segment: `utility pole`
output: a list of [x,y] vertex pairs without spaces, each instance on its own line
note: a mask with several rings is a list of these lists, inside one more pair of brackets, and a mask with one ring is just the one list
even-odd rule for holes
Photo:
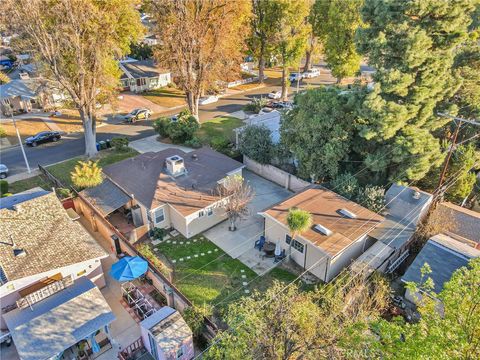
[[438,113],[438,115],[445,117],[451,118],[455,122],[456,126],[455,130],[451,138],[451,144],[447,155],[445,159],[442,171],[439,180],[436,191],[439,191],[443,184],[452,154],[455,149],[458,136],[462,123],[466,123],[478,126],[480,126],[480,122],[475,121],[473,120],[469,120],[457,117],[444,113]]
[[13,112],[13,108],[10,104],[10,112],[11,118],[13,122],[16,132],[21,149],[24,159],[28,172],[29,173],[31,173],[31,170],[28,161],[23,145],[19,131],[17,127]]

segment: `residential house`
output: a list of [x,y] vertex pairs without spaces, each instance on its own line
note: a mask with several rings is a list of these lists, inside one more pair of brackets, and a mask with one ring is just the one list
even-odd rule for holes
[[436,211],[439,213],[440,217],[447,219],[448,223],[446,227],[450,228],[443,231],[446,234],[454,237],[458,240],[471,243],[478,249],[480,249],[480,213],[448,202],[443,202],[437,205]]
[[[436,235],[429,239],[402,277],[402,282],[413,282],[420,284],[429,277],[433,280],[434,285],[433,292],[438,295],[443,289],[444,284],[449,281],[455,271],[467,265],[470,260],[480,256],[480,250],[468,244],[448,235],[442,233]],[[421,299],[423,293],[420,291],[413,293],[408,289],[406,289],[405,298],[414,303]],[[425,264],[429,265],[431,272],[424,277],[422,275],[421,269]]]
[[54,193],[35,188],[0,200],[0,277],[1,330],[10,332],[18,354],[22,360],[43,360],[63,353],[80,341],[90,336],[91,346],[98,330],[102,330],[103,340],[107,339],[108,327],[114,317],[108,305],[98,289],[106,285],[101,260],[108,255],[81,225],[70,217]]
[[[323,281],[328,282],[373,244],[374,240],[368,237],[369,233],[378,226],[385,218],[349,200],[334,192],[322,187],[310,187],[259,213],[265,218],[265,240],[280,244],[282,248],[288,251],[290,242],[292,249],[291,258],[302,267],[310,272]],[[312,213],[313,223],[310,229],[292,239],[290,235],[287,220],[288,213],[290,208],[298,208]]]
[[[208,148],[203,148],[187,153],[179,149],[169,148],[162,151],[145,153],[108,166],[103,169],[107,180],[99,187],[84,190],[81,194],[91,201],[114,225],[119,224],[118,230],[122,231],[120,218],[125,214],[135,228],[144,227],[151,229],[158,228],[175,229],[188,238],[200,233],[226,219],[225,211],[219,205],[222,201],[217,194],[217,189],[227,176],[242,175],[243,164]],[[136,241],[139,237],[133,238],[127,234],[131,241]]]
[[394,271],[409,256],[409,246],[418,224],[424,217],[427,213],[433,199],[433,196],[416,188],[407,187],[402,185],[393,184],[386,193],[385,198],[386,203],[385,216],[385,220],[368,235],[376,242],[364,253],[360,256],[352,267],[354,271],[370,273],[376,270],[383,272],[390,273]]
[[154,60],[146,60],[138,61],[130,59],[129,61],[122,61],[118,64],[123,73],[120,79],[123,89],[138,93],[156,89],[166,86],[171,83],[171,75],[169,70],[162,69],[155,65]]
[[193,337],[192,332],[180,313],[174,309],[166,306],[161,309],[140,323],[142,341],[145,347],[155,360],[168,360],[172,359],[181,360],[191,360],[194,356]]

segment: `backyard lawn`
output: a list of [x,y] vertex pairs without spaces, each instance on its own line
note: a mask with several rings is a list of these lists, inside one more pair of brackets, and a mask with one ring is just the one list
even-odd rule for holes
[[[60,180],[67,187],[72,185],[70,175],[78,161],[85,160],[84,156],[81,156],[53,165],[46,167],[49,172]],[[136,155],[139,153],[131,148],[128,148],[124,151],[117,151],[113,149],[104,150],[99,153],[97,159],[99,162],[100,167],[104,167],[108,165]],[[34,177],[18,181],[10,184],[9,187],[9,192],[16,193],[30,189],[37,186],[38,186],[50,191],[52,186],[39,175]]]
[[238,260],[231,257],[202,235],[196,236],[188,240],[180,235],[162,242],[155,246],[155,250],[167,258],[173,266],[174,274],[174,283],[184,295],[192,301],[195,305],[200,306],[206,303],[213,306],[218,310],[224,308],[233,301],[252,292],[256,289],[263,291],[271,285],[274,279],[286,282],[294,280],[296,276],[288,271],[277,267],[267,274],[261,277]]
[[165,87],[159,89],[146,92],[143,96],[147,99],[158,105],[170,108],[183,105],[186,105],[184,92],[178,89],[171,87]]
[[211,140],[215,138],[224,138],[232,142],[235,140],[234,129],[244,125],[243,120],[233,117],[224,116],[226,117],[217,117],[202,123],[200,129],[196,132],[196,137],[198,137],[202,143],[210,144]]

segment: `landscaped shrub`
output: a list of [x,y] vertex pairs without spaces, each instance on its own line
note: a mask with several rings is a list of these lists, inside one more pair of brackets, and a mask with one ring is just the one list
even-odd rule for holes
[[250,125],[244,129],[240,135],[239,142],[239,149],[241,153],[262,164],[269,164],[271,161],[274,149],[273,143],[271,139],[271,131],[266,127],[262,125]]
[[185,321],[189,326],[192,331],[194,337],[197,338],[202,334],[204,327],[204,317],[209,317],[212,313],[212,308],[206,305],[201,307],[191,306],[185,309],[182,315]]
[[153,122],[153,127],[156,133],[157,133],[161,136],[159,137],[168,137],[167,127],[170,123],[171,121],[169,118],[165,117],[161,117]]
[[253,100],[248,104],[244,106],[244,111],[248,111],[256,113],[259,113],[261,109],[265,107],[268,103],[268,100],[261,97],[259,98],[253,98]]
[[3,138],[7,136],[6,130],[2,127],[0,125],[0,138]]
[[202,143],[201,142],[198,138],[194,136],[193,138],[185,142],[185,145],[189,147],[195,148],[199,148],[202,147]]
[[166,130],[169,138],[171,139],[173,143],[184,143],[192,139],[195,133],[199,128],[200,126],[196,118],[188,112],[184,112],[179,115],[178,120],[174,122],[170,122],[167,126]]
[[127,137],[116,137],[111,140],[111,144],[115,149],[116,150],[121,151],[125,150],[129,143],[129,141]]
[[0,180],[0,196],[4,197],[3,196],[8,193],[9,185],[9,183],[5,180]]
[[163,228],[159,228],[155,227],[152,231],[152,235],[154,239],[159,240],[163,240],[164,236],[167,234],[167,230],[166,230]]
[[100,166],[98,166],[98,162],[92,161],[82,162],[84,161],[79,161],[75,167],[73,172],[71,172],[71,180],[75,187],[82,189],[96,186],[102,183],[103,179],[102,174],[102,170]]
[[72,196],[72,193],[70,189],[66,188],[57,188],[56,191],[57,195],[61,198],[63,199],[68,198]]
[[162,261],[158,258],[149,245],[145,243],[141,243],[143,244],[140,244],[136,247],[139,253],[144,257],[150,261],[155,267],[155,268],[170,279],[171,275],[169,270],[167,266],[164,265]]
[[230,141],[228,139],[221,137],[216,137],[211,140],[210,144],[213,149],[220,152],[224,151],[228,149],[230,145]]

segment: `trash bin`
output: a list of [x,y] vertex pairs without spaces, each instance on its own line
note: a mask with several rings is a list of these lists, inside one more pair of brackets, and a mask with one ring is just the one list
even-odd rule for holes
[[104,141],[99,141],[100,149],[103,150],[107,148],[106,142]]
[[100,149],[100,145],[99,142],[96,142],[96,147],[97,151],[98,151],[102,150]]
[[110,139],[106,139],[105,141],[107,148],[111,148],[111,143]]

